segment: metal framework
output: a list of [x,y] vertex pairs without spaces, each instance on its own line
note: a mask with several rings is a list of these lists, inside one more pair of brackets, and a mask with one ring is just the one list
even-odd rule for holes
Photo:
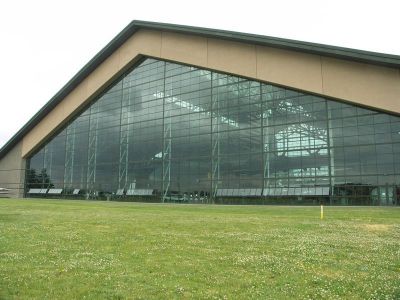
[[122,85],[123,95],[121,101],[120,127],[120,147],[119,164],[119,168],[118,185],[119,189],[126,189],[128,184],[128,163],[129,159],[128,155],[129,151],[129,145],[130,117],[130,107],[131,101],[130,97],[131,95],[124,85],[126,80],[123,80]]
[[162,203],[167,199],[169,192],[170,188],[171,170],[171,162],[172,140],[172,121],[171,114],[170,110],[166,110],[164,114],[164,119],[163,142],[163,158],[162,162],[163,166],[163,175],[162,182],[163,186],[162,197]]
[[[53,159],[53,150],[51,144],[51,142],[44,147],[44,170],[45,170],[47,175],[51,178],[52,167]],[[44,184],[46,182],[43,182],[43,183]],[[43,179],[44,180],[44,176]]]
[[162,189],[161,193],[162,199],[160,200],[164,203],[168,194],[170,189],[171,169],[171,162],[172,140],[172,124],[171,113],[170,109],[166,109],[167,105],[166,104],[168,100],[166,94],[166,86],[165,82],[166,74],[166,61],[164,64],[164,77],[163,96],[162,94],[163,100],[163,138],[162,161]]
[[264,189],[268,187],[269,186],[270,170],[270,156],[272,141],[269,140],[270,136],[269,131],[269,112],[267,111],[262,113],[262,119],[263,125],[262,129],[263,139],[263,158],[264,162],[263,175],[263,187]]
[[[327,113],[327,142],[329,161],[329,167],[328,165],[329,171],[329,183],[330,187],[333,187],[334,185],[335,176],[334,175],[335,169],[334,152],[332,151],[331,150],[333,146],[333,142],[332,119],[331,112],[329,109],[327,101],[325,104],[325,108]],[[333,189],[330,189],[330,203],[332,206],[333,202]]]
[[73,122],[67,127],[66,132],[66,144],[65,159],[64,180],[64,189],[73,187],[73,183],[74,163],[75,143],[76,135],[75,137],[76,127],[76,122]]
[[[211,97],[211,116],[212,114],[211,121],[211,137],[212,145],[211,162],[212,166],[211,171],[212,169],[211,180],[211,197],[214,202],[215,197],[216,198],[219,186],[220,180],[220,119],[221,121],[220,114],[218,94],[213,93],[213,87],[211,87],[212,94]],[[212,85],[213,80],[211,80]]]
[[97,102],[91,107],[91,111],[89,123],[89,133],[88,154],[88,158],[87,181],[87,189],[88,193],[94,193],[94,187],[96,180],[96,173],[97,155],[98,133],[99,111],[99,103]]
[[[47,180],[53,168],[53,183],[71,192],[78,185],[91,198],[101,192],[108,195],[118,190],[118,196],[156,196],[162,201],[198,201],[202,195],[201,201],[219,202],[221,197],[263,196],[268,197],[289,196],[298,197],[319,196],[326,200],[329,195],[331,204],[347,199],[373,197],[383,199],[386,204],[397,199],[396,190],[389,190],[392,177],[391,173],[376,183],[360,182],[365,178],[343,170],[354,168],[349,161],[358,159],[356,152],[344,156],[332,146],[340,132],[336,128],[347,128],[340,118],[347,118],[347,114],[340,115],[336,110],[343,110],[346,106],[330,104],[329,100],[312,96],[281,88],[250,81],[232,76],[206,71],[198,73],[170,66],[166,77],[166,62],[151,63],[131,81],[123,78],[104,101],[95,101],[84,114],[83,123],[72,121],[62,133],[45,146],[33,162],[37,170],[42,170],[43,188],[50,187]],[[376,149],[359,151],[356,144],[348,143],[358,152],[376,155],[381,152]],[[349,129],[352,136],[369,133]],[[374,118],[376,113],[361,111],[361,118],[365,114]],[[366,171],[372,172],[376,167],[365,164]],[[108,134],[115,134],[114,138],[107,143]],[[85,151],[87,156],[80,158],[79,151]],[[164,78],[161,78],[162,64],[164,63]],[[339,167],[335,177],[335,161]],[[138,192],[147,189],[151,193]],[[350,183],[348,178],[358,180]],[[351,125],[358,125],[356,120]]]

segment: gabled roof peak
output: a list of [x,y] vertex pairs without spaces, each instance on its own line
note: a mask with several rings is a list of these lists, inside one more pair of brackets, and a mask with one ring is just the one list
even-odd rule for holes
[[394,68],[400,68],[400,56],[352,49],[299,41],[245,33],[189,26],[134,20],[127,26],[110,42],[98,53],[53,97],[0,149],[0,159],[4,156],[37,124],[59,103],[118,48],[140,29],[147,29],[180,33],[200,36],[217,39],[221,39],[282,49],[325,56],[377,65]]

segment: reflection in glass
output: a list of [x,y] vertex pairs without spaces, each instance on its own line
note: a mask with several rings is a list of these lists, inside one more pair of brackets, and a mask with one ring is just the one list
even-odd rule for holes
[[29,189],[63,189],[62,196],[83,198],[206,203],[271,203],[316,204],[320,202],[335,204],[393,205],[399,203],[400,187],[400,118],[371,110],[276,86],[220,73],[148,58],[124,75],[119,80],[66,125],[64,129],[47,141],[28,161],[26,189],[29,196]]

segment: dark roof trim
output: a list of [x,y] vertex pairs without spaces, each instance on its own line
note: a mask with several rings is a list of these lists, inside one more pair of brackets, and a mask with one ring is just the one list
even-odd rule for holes
[[93,71],[139,29],[150,29],[197,35],[206,37],[222,39],[265,46],[297,51],[355,61],[395,68],[400,68],[400,56],[365,51],[326,45],[305,42],[279,38],[251,34],[204,28],[161,23],[142,21],[133,21],[125,28],[97,54],[54,96],[0,149],[0,159],[8,153],[22,138],[27,133],[35,126],[59,103]]

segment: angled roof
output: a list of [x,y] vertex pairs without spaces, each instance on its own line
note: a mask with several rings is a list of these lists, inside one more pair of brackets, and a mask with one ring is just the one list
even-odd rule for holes
[[312,54],[320,55],[353,61],[394,68],[400,68],[400,56],[352,49],[306,42],[251,34],[197,27],[142,21],[133,21],[125,28],[109,43],[98,53],[55,95],[0,149],[0,159],[8,153],[23,137],[27,133],[35,126],[59,103],[87,77],[91,73],[139,29],[149,29],[174,32],[227,40],[258,45]]

